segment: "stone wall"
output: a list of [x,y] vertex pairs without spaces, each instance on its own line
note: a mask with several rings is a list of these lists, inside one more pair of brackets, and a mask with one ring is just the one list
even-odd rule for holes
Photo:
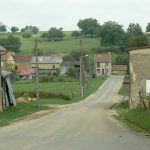
[[130,97],[133,103],[133,106],[136,107],[139,103],[139,97],[138,93],[142,88],[146,93],[146,80],[150,80],[150,49],[141,49],[139,50],[134,50],[129,52],[130,54],[130,58],[129,62],[130,66]]

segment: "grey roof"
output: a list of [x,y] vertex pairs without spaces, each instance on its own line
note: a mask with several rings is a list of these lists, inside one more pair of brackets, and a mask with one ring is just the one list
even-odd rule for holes
[[0,46],[0,52],[7,52],[7,50],[2,46]]
[[[63,60],[62,59],[61,57],[51,56],[38,56],[38,63],[41,64],[61,64]],[[33,56],[31,62],[31,64],[35,64],[35,56]]]
[[69,66],[80,65],[80,61],[63,61],[61,65],[62,66]]

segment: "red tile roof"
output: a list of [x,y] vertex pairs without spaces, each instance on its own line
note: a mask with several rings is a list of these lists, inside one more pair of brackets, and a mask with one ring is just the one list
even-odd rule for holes
[[14,55],[15,62],[30,62],[32,58],[32,56],[26,56],[20,55],[16,55],[15,57]]
[[128,48],[127,51],[139,50],[144,49],[150,49],[150,46],[140,46],[142,47],[138,47]]
[[17,68],[17,73],[19,73],[19,75],[28,75],[32,74],[35,70],[35,68],[31,68],[26,66],[27,65],[18,65]]
[[112,65],[112,71],[127,71],[127,65]]
[[111,54],[109,53],[105,53],[107,54],[96,54],[95,57],[96,62],[111,62]]

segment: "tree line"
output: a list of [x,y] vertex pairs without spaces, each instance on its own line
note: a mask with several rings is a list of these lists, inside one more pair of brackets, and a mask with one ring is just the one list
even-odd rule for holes
[[[149,44],[148,38],[147,37],[142,30],[141,26],[137,23],[130,23],[127,29],[125,30],[122,25],[116,22],[112,21],[108,21],[101,24],[96,19],[92,18],[88,18],[84,19],[80,19],[77,24],[79,30],[75,31],[72,32],[71,36],[75,38],[84,37],[94,38],[98,38],[101,44],[101,46],[99,49],[103,50],[103,48],[115,46],[127,48],[128,47],[145,46]],[[65,35],[62,28],[51,27],[49,30],[44,32],[41,36],[44,40],[51,41],[55,41],[62,40],[66,36]],[[20,29],[18,27],[14,26],[11,27],[11,33],[15,33],[20,31],[23,38],[29,38],[33,35],[31,34],[37,34],[39,31],[39,27],[30,25]],[[8,37],[3,39],[1,36],[0,40],[0,44],[4,46],[9,45],[10,45],[10,48],[15,52],[19,51],[19,49],[20,45],[21,45],[18,37],[15,37],[15,34],[11,35],[8,35]],[[0,33],[4,33],[7,32],[7,27],[4,25],[0,25]],[[150,23],[148,23],[146,27],[146,32],[150,32]],[[15,44],[14,48],[12,49],[12,45],[13,45]]]

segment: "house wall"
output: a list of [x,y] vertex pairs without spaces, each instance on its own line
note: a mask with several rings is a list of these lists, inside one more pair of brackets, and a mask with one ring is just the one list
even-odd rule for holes
[[127,71],[122,71],[116,70],[112,70],[112,74],[115,75],[127,75]]
[[108,75],[108,77],[111,73],[111,63],[100,63],[100,66],[97,65],[97,62],[96,64],[96,70],[95,68],[96,74],[97,76],[104,75]]
[[133,106],[136,107],[139,103],[139,97],[138,93],[143,87],[144,93],[146,90],[146,80],[150,80],[150,64],[149,66],[150,60],[150,49],[144,49],[140,50],[134,50],[129,52],[130,57],[129,58],[130,80],[130,100],[133,100],[130,102],[133,102]]
[[[60,68],[60,64],[38,64],[40,70],[41,69],[55,69]],[[35,64],[31,64],[31,67],[35,67]],[[55,67],[55,68],[52,67],[56,66]]]

